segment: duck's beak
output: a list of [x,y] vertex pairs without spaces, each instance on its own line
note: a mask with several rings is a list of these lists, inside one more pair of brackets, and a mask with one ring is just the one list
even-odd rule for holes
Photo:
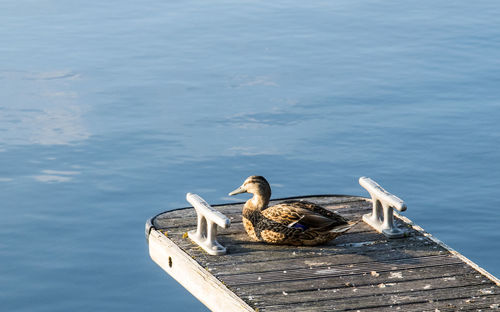
[[229,193],[228,195],[231,196],[238,194],[247,192],[247,190],[242,186],[240,186],[240,187]]

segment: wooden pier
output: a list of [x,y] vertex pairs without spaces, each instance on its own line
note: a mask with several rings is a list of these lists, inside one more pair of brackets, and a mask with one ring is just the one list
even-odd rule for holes
[[[197,216],[193,207],[164,212],[148,221],[146,225],[146,234],[152,259],[210,309],[214,311],[308,311],[457,311],[464,310],[481,311],[500,310],[500,284],[499,280],[438,240],[403,216],[396,216],[395,224],[407,231],[403,238],[389,239],[362,221],[357,224],[346,234],[337,238],[326,245],[311,247],[278,246],[250,241],[243,228],[241,217],[242,203],[212,206],[231,220],[231,226],[227,229],[219,229],[217,240],[228,250],[226,255],[210,256],[188,238],[187,231],[196,229]],[[326,195],[295,198],[311,201],[338,212],[352,220],[361,220],[364,214],[372,212],[372,200],[363,197]],[[272,200],[271,206],[283,200]]]

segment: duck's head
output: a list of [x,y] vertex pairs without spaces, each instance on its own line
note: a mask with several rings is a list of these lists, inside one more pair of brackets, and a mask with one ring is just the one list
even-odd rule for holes
[[269,184],[265,178],[261,176],[249,176],[240,187],[229,193],[230,197],[231,196],[242,193],[250,193],[254,195],[252,199],[250,200],[253,204],[254,208],[262,209],[266,208],[268,203],[271,196],[271,189]]

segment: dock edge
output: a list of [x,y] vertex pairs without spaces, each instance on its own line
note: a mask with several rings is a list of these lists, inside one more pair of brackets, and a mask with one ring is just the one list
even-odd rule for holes
[[415,230],[419,232],[426,237],[430,239],[440,246],[444,248],[464,262],[489,279],[493,282],[498,286],[500,286],[500,279],[481,267],[477,264],[465,256],[431,234],[424,229],[420,226],[416,224],[408,218],[404,216],[397,212],[394,212],[397,217],[398,218],[403,221],[409,225]]
[[154,228],[153,222],[154,218],[147,220],[145,232],[149,247],[150,257],[166,272],[171,276],[193,295],[212,311],[243,311],[254,312],[255,310],[235,294],[196,261],[162,233]]

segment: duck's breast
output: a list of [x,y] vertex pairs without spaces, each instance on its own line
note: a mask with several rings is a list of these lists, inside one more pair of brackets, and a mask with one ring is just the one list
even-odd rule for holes
[[244,217],[242,219],[244,228],[246,232],[250,237],[253,240],[257,241],[259,240],[255,232],[254,226],[250,220]]
[[276,244],[280,244],[286,241],[286,235],[283,233],[278,232],[270,229],[266,229],[261,231],[260,234],[262,238],[262,240],[268,243]]

